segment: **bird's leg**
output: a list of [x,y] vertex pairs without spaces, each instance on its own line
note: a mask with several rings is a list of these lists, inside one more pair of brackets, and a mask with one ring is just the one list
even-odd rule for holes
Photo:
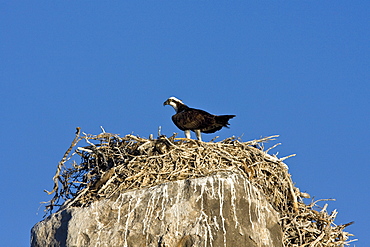
[[196,134],[197,139],[200,141],[202,141],[201,135],[201,131],[198,129],[199,130],[194,130],[194,131]]
[[186,138],[190,139],[191,138],[190,131],[191,130],[186,130],[184,131]]

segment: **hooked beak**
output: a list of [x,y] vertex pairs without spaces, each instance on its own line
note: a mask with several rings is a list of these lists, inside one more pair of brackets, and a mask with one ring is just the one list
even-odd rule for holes
[[163,106],[168,105],[169,105],[169,100],[166,100],[163,104]]

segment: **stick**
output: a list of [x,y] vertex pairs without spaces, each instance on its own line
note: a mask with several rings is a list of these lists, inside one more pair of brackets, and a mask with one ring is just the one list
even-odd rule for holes
[[67,151],[65,153],[61,161],[59,162],[56,173],[53,178],[54,183],[54,187],[52,191],[50,192],[46,190],[43,190],[49,195],[57,191],[59,186],[58,184],[58,180],[62,167],[66,161],[69,154],[73,148],[74,147],[77,145],[80,133],[81,128],[79,127],[77,127],[75,137]]

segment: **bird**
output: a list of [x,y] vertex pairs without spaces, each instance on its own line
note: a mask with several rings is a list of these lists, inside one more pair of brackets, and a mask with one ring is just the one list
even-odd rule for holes
[[220,130],[224,127],[228,127],[229,123],[228,121],[237,115],[214,115],[207,112],[203,110],[191,108],[184,104],[181,100],[174,97],[170,97],[162,104],[172,106],[176,112],[176,114],[172,116],[172,121],[180,130],[184,131],[186,138],[190,140],[190,131],[195,132],[196,136],[199,141],[202,141],[201,133],[213,133]]

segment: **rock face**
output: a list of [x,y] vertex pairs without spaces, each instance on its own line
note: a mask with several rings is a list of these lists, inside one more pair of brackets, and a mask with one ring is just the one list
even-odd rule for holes
[[278,214],[266,200],[263,194],[253,187],[243,175],[237,172],[221,172],[205,177],[169,182],[148,188],[135,190],[119,194],[114,198],[100,200],[85,208],[68,208],[55,213],[34,226],[31,233],[31,246],[35,247],[56,246],[108,246],[127,246],[134,247],[151,246],[169,247],[212,246],[216,247],[227,246],[258,246],[275,247],[282,246],[282,231],[279,222]]

